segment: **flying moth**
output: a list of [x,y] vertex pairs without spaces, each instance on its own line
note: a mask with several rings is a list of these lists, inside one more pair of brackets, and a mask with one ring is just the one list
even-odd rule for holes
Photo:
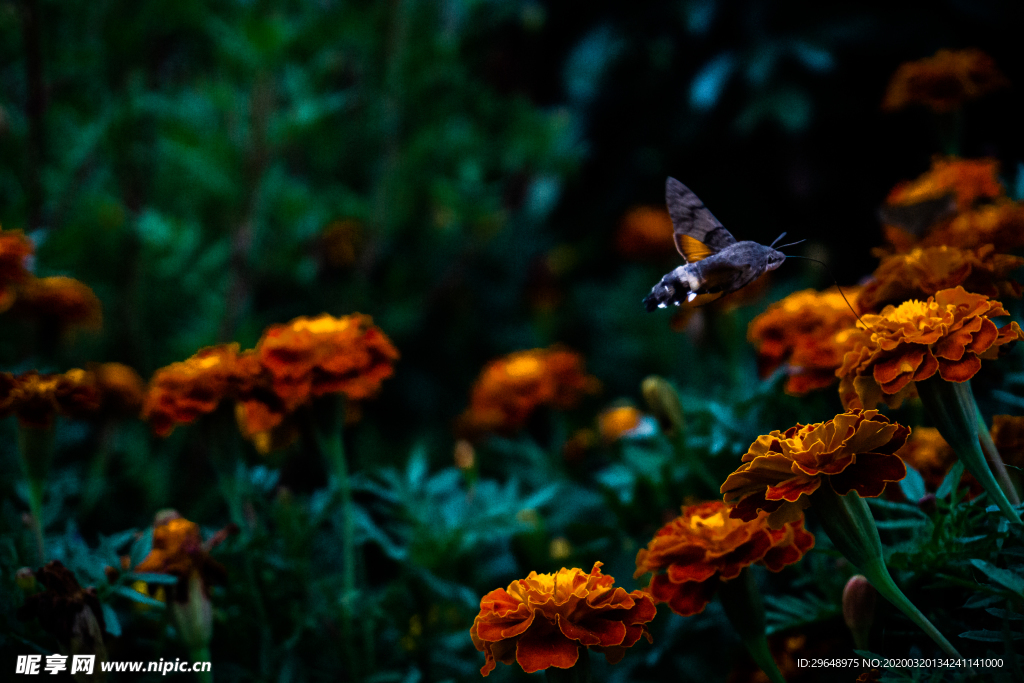
[[765,273],[779,267],[787,257],[774,247],[787,233],[782,234],[769,246],[750,241],[739,241],[721,224],[692,191],[676,179],[669,177],[666,183],[666,204],[674,226],[674,240],[677,250],[687,263],[664,276],[643,301],[649,312],[669,304],[701,306],[749,284]]

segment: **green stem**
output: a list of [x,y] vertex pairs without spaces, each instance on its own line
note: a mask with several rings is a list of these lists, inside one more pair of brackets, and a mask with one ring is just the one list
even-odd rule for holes
[[589,657],[589,649],[584,646],[579,646],[579,656],[576,665],[568,669],[562,669],[555,667],[550,667],[545,670],[545,678],[548,683],[591,683],[592,680]]
[[918,393],[936,428],[953,449],[968,471],[976,478],[988,495],[990,499],[1011,522],[1022,524],[1021,519],[995,477],[982,451],[978,426],[978,411],[968,382],[947,382],[937,375],[926,380],[917,382]]
[[754,661],[769,679],[773,683],[786,683],[773,658],[765,633],[766,623],[764,606],[750,567],[745,567],[737,579],[721,582],[718,591],[719,599],[727,617]]
[[1017,506],[1021,501],[1004,462],[992,439],[989,429],[972,393],[972,400],[974,400],[978,423],[978,431],[983,452],[991,468],[996,479],[1012,505]]
[[28,501],[31,519],[31,529],[35,542],[39,566],[45,564],[46,555],[45,550],[43,520],[43,502],[52,450],[52,428],[36,428],[19,425],[19,449],[28,491]]
[[315,408],[313,431],[320,451],[326,462],[329,474],[329,485],[340,501],[342,520],[342,582],[343,590],[341,599],[342,613],[342,633],[344,645],[351,669],[355,670],[355,650],[352,632],[352,616],[356,591],[354,527],[354,511],[348,469],[343,440],[343,432],[345,408],[345,397],[340,395],[329,395],[319,399]]
[[[212,662],[209,646],[203,646],[193,649],[190,653],[193,664],[197,662]],[[202,683],[213,683],[212,666],[210,671],[201,671],[197,672],[197,679]]]
[[867,504],[855,491],[843,496],[836,494],[829,482],[824,482],[812,496],[812,504],[825,531],[834,545],[869,581],[881,595],[901,611],[918,626],[948,655],[960,659],[960,654],[949,642],[900,590],[889,573],[884,561],[879,533]]

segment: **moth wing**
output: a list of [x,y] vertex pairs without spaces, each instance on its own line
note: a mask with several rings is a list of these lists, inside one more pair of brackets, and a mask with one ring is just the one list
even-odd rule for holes
[[737,241],[692,191],[676,179],[669,177],[666,182],[666,204],[674,226],[674,240],[678,251],[689,264],[702,260]]

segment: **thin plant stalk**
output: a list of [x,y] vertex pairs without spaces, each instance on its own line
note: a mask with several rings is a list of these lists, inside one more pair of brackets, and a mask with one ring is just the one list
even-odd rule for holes
[[545,670],[545,678],[548,683],[592,683],[589,655],[589,649],[584,646],[579,646],[579,656],[576,664],[572,667],[568,669],[563,669],[555,667],[550,667]]
[[1004,462],[992,439],[988,426],[975,400],[975,409],[978,419],[978,431],[983,452],[992,470],[995,477],[1012,505],[1017,506],[1021,501]]
[[996,479],[982,449],[979,431],[978,409],[968,382],[947,382],[937,375],[917,383],[918,393],[936,428],[953,449],[964,466],[979,482],[991,500],[1010,521],[1017,524],[1022,524],[1020,516],[1014,509],[1007,494]]
[[29,508],[31,520],[30,524],[38,556],[38,562],[41,567],[46,559],[43,522],[43,502],[52,450],[52,428],[36,428],[19,425],[19,449],[26,482]]
[[834,545],[868,580],[881,595],[902,612],[919,627],[950,657],[961,658],[960,654],[917,607],[905,596],[892,578],[885,563],[879,534],[867,503],[854,491],[842,496],[838,495],[827,481],[823,483],[812,497],[812,504],[825,531]]
[[314,406],[314,417],[313,432],[319,449],[325,461],[329,474],[329,488],[339,499],[342,522],[341,542],[342,546],[342,634],[346,653],[351,669],[355,670],[355,653],[352,630],[352,607],[356,595],[355,546],[354,538],[355,526],[351,488],[343,438],[343,430],[345,415],[345,397],[340,395],[328,395],[321,398]]
[[745,567],[738,578],[721,583],[718,590],[718,596],[727,617],[754,661],[772,683],[786,683],[774,660],[765,634],[766,626],[765,610],[750,567]]

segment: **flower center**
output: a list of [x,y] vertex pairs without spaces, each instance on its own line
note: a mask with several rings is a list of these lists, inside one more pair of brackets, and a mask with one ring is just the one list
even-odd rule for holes
[[699,515],[693,515],[690,520],[690,525],[692,529],[707,528],[722,528],[725,524],[725,519],[722,512],[720,512],[708,517],[702,517]]
[[509,376],[519,378],[533,376],[541,374],[542,368],[540,361],[533,357],[524,357],[513,360],[506,365],[506,371]]

